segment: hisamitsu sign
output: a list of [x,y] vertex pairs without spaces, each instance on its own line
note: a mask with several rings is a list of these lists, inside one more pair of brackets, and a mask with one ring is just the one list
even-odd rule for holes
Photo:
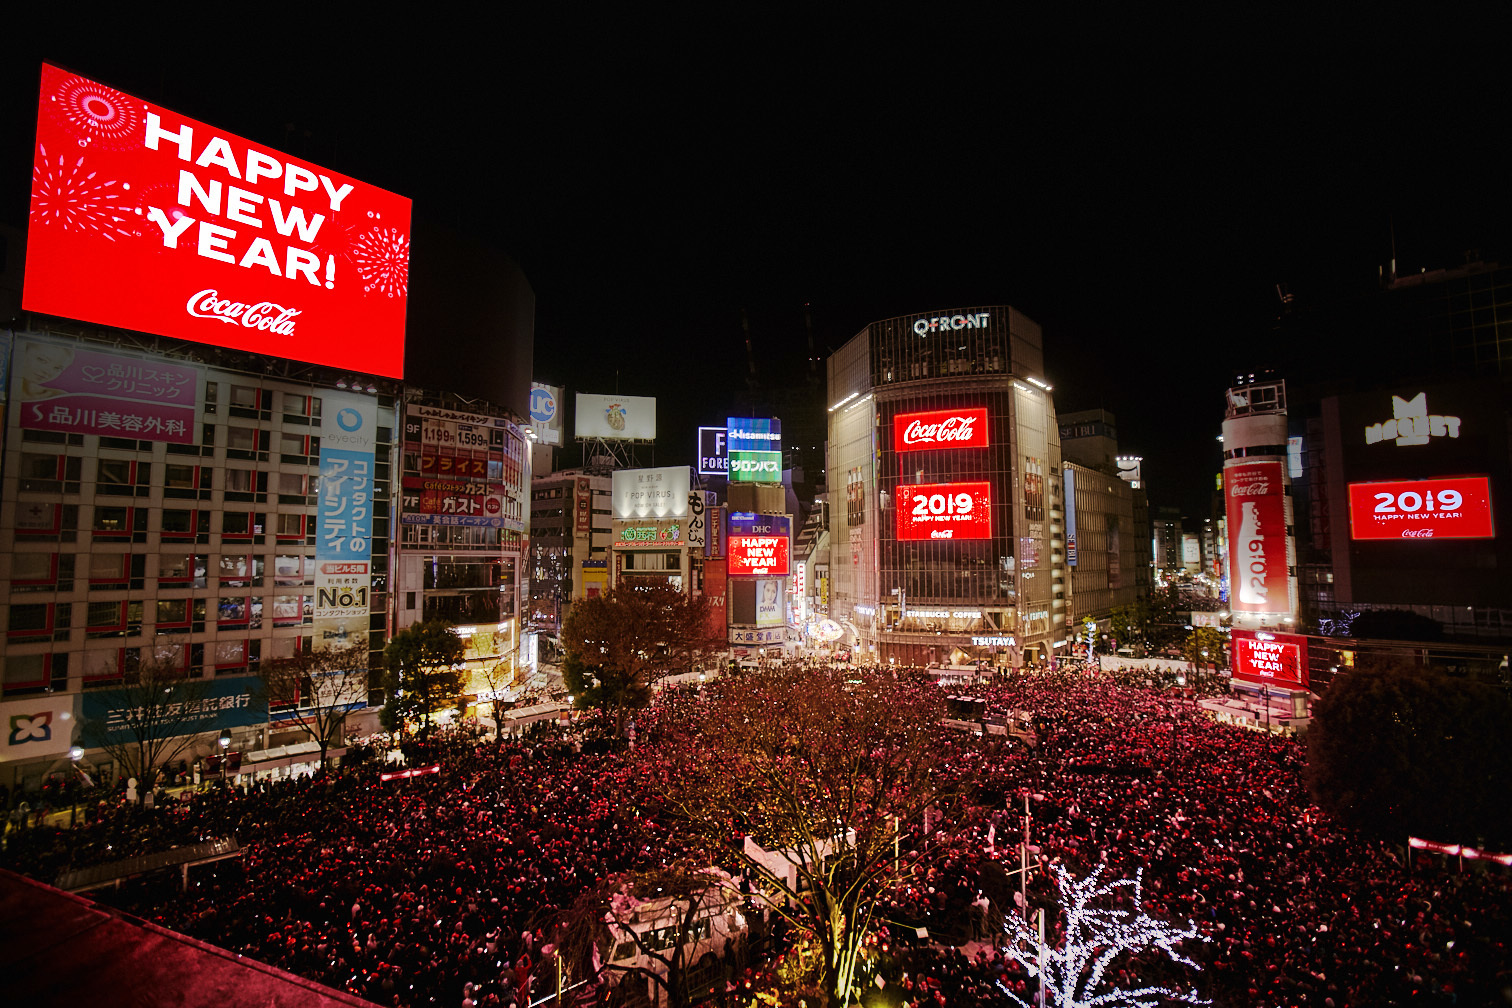
[[32,180],[23,305],[24,309],[202,343],[398,378],[403,376],[403,343],[409,272],[410,200],[295,158],[53,66],[43,64]]

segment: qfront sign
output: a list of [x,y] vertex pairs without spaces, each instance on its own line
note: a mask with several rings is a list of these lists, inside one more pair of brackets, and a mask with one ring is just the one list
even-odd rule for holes
[[218,346],[401,378],[408,285],[410,200],[236,136],[56,67],[43,64],[22,303],[29,310]]
[[965,408],[963,409],[900,414],[894,417],[894,449],[898,452],[941,448],[974,448],[989,447],[987,413],[986,408]]
[[896,492],[896,538],[903,541],[934,540],[978,540],[991,538],[990,505],[990,484],[986,482],[898,485]]
[[1463,539],[1494,538],[1494,530],[1489,481],[1486,476],[1460,478],[1362,483],[1349,484],[1351,537],[1356,540],[1389,539]]
[[989,312],[918,318],[913,324],[913,329],[916,334],[923,336],[942,331],[985,328],[988,322]]

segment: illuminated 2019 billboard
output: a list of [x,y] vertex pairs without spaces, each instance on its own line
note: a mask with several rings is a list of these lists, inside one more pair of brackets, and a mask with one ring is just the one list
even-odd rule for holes
[[1235,629],[1231,633],[1231,656],[1232,678],[1261,685],[1286,689],[1303,690],[1309,688],[1306,636]]
[[410,200],[257,144],[55,67],[43,64],[22,306],[28,310],[198,342],[398,378],[403,376],[403,344],[409,274]]
[[1278,461],[1257,461],[1228,466],[1223,470],[1231,577],[1230,610],[1251,613],[1285,612],[1290,610],[1284,492],[1282,463]]
[[990,503],[990,484],[986,482],[899,485],[896,490],[896,538],[905,541],[930,540],[978,540],[991,538]]
[[1489,480],[1486,476],[1383,482],[1355,483],[1349,485],[1351,537],[1356,540],[1381,539],[1461,539],[1494,538]]
[[968,408],[898,414],[894,418],[894,450],[898,452],[942,448],[976,448],[989,446],[987,412],[984,407]]

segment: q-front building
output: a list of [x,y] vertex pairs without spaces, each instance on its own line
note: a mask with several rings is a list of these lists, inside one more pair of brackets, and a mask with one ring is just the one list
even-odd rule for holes
[[831,508],[831,614],[842,626],[858,661],[885,664],[954,664],[982,660],[1008,668],[1049,659],[1067,637],[1065,538],[1059,429],[1043,366],[1041,327],[1009,306],[988,306],[910,315],[869,324],[829,359],[829,478],[838,505]]

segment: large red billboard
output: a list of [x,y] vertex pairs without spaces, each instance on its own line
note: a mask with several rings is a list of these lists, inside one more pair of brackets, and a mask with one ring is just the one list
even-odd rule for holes
[[1265,613],[1290,611],[1282,463],[1278,461],[1260,461],[1228,466],[1223,469],[1230,564],[1230,608],[1235,611]]
[[731,534],[727,541],[728,574],[732,576],[743,575],[760,575],[787,576],[790,572],[789,537],[784,535],[753,535]]
[[989,447],[987,412],[985,408],[964,408],[958,409],[899,414],[894,417],[894,450],[900,452],[905,451],[944,448],[970,448]]
[[1485,476],[1472,477],[1382,482],[1354,483],[1349,485],[1351,536],[1357,540],[1380,539],[1461,539],[1494,537],[1489,481]]
[[896,491],[896,538],[905,541],[928,540],[978,540],[991,538],[990,505],[990,484],[986,482],[966,482],[916,485],[900,485]]
[[1303,690],[1308,689],[1307,637],[1298,635],[1234,629],[1230,635],[1232,678],[1252,683],[1285,689]]
[[42,71],[23,296],[25,310],[396,378],[403,375],[403,344],[409,268],[410,200],[279,152],[44,63]]

